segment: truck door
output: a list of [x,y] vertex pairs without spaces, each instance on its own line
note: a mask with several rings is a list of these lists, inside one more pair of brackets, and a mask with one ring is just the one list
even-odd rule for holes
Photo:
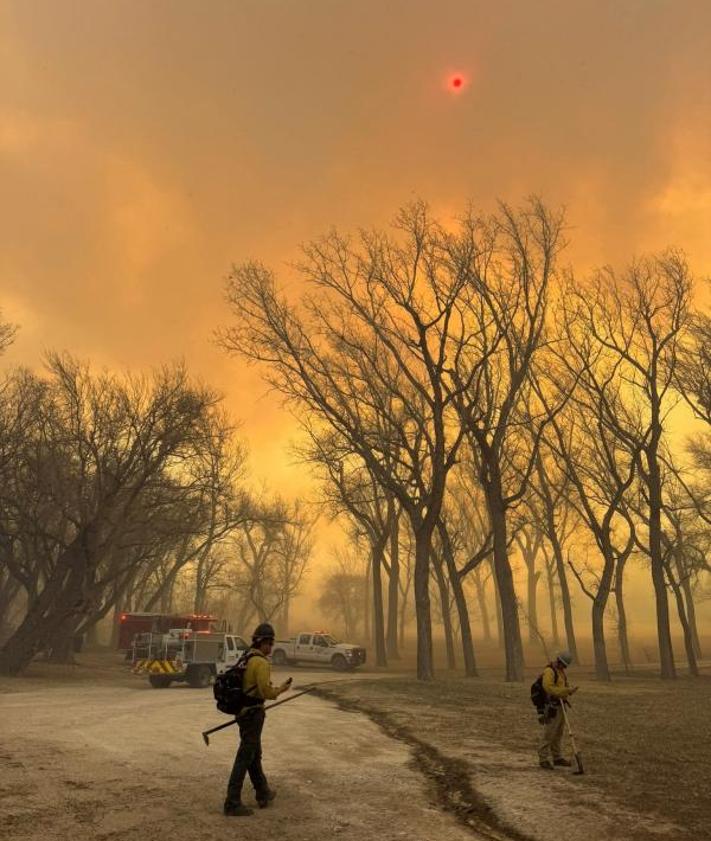
[[320,662],[330,662],[331,653],[329,650],[328,640],[322,635],[314,635],[313,639],[314,647],[314,659]]
[[314,660],[314,646],[312,640],[312,635],[308,634],[301,634],[297,639],[295,648],[295,652],[297,659],[310,660]]

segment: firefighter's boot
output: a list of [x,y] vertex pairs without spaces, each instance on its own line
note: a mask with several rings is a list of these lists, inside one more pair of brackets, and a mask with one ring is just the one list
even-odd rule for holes
[[257,803],[260,808],[265,808],[275,799],[277,792],[273,789],[268,788],[264,790],[257,793],[256,798]]
[[230,803],[226,802],[224,806],[224,816],[249,816],[253,814],[253,810],[249,808],[241,803]]

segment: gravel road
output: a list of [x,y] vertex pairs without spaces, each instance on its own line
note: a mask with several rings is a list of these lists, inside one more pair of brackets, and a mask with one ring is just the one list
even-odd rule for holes
[[[273,806],[248,818],[225,818],[221,813],[225,786],[236,747],[235,733],[230,729],[214,735],[206,748],[199,732],[224,720],[215,710],[211,690],[195,690],[180,686],[155,691],[142,682],[132,686],[53,685],[43,682],[34,687],[27,682],[20,690],[0,693],[0,837],[19,841],[101,841],[105,839],[190,841],[215,838],[314,840],[340,838],[355,841],[401,839],[412,841],[471,841],[473,834],[435,806],[426,782],[413,767],[408,747],[385,736],[377,726],[361,714],[343,711],[328,702],[306,695],[268,715],[264,737],[265,769],[278,796]],[[294,674],[296,684],[332,679],[329,673],[300,670]],[[246,791],[246,803],[252,802],[252,791]]]

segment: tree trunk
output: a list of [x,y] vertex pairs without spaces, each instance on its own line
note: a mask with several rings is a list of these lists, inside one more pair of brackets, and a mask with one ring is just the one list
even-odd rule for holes
[[609,541],[609,530],[600,535],[598,543],[603,559],[603,569],[599,581],[597,592],[593,599],[592,610],[592,627],[596,677],[601,680],[609,681],[611,678],[606,648],[604,624],[604,616],[612,585],[616,559]]
[[457,569],[450,539],[446,526],[440,523],[439,531],[442,537],[443,553],[447,567],[448,575],[458,614],[463,657],[466,677],[472,677],[477,676],[477,671],[474,647],[468,608],[461,577]]
[[488,605],[486,595],[486,583],[482,580],[480,568],[478,566],[474,571],[474,577],[480,616],[481,615],[483,638],[486,642],[490,642],[492,637],[491,632],[491,628]]
[[20,589],[20,583],[14,579],[5,571],[0,569],[0,646],[4,642],[5,638],[12,633],[12,626],[10,618],[15,601],[18,596]]
[[401,651],[405,648],[405,630],[407,614],[408,598],[410,586],[410,582],[408,579],[406,590],[401,594],[400,603],[399,630],[399,647]]
[[115,604],[112,619],[110,643],[110,648],[113,650],[117,650],[119,643],[121,622],[120,617],[124,611],[120,609],[118,604]]
[[661,479],[657,457],[656,447],[654,443],[646,453],[648,469],[647,481],[649,496],[649,550],[653,585],[655,594],[657,626],[661,673],[662,679],[676,679],[676,673],[671,636],[668,597],[666,585],[662,545],[661,513],[662,505]]
[[82,593],[87,565],[87,551],[88,535],[82,531],[63,554],[40,594],[35,598],[17,629],[8,639],[0,652],[0,674],[17,675],[25,669],[37,653],[65,637],[70,637],[82,616],[83,602],[76,595]]
[[497,644],[500,649],[504,649],[504,635],[500,596],[499,595],[499,589],[496,575],[494,558],[492,553],[490,563],[492,572],[491,579],[493,584],[495,613],[497,622]]
[[52,641],[51,648],[49,652],[48,661],[55,664],[75,664],[74,653],[81,648],[80,638],[72,634],[63,633],[60,635],[56,635]]
[[679,618],[683,630],[684,642],[690,674],[694,677],[699,677],[699,672],[698,665],[694,647],[692,631],[687,617],[682,589],[673,573],[671,569],[667,568],[668,578],[675,596]]
[[560,588],[564,619],[567,647],[572,656],[575,663],[580,664],[574,625],[571,599],[562,547],[554,531],[549,537],[553,550],[557,575]]
[[289,594],[287,594],[284,600],[282,607],[281,625],[280,634],[287,638],[289,637],[290,615],[290,607],[291,607]]
[[555,591],[555,583],[552,564],[546,561],[547,584],[550,610],[551,632],[552,638],[555,646],[559,648],[560,644],[557,611],[557,603]]
[[617,564],[615,574],[615,599],[618,617],[618,625],[617,630],[621,661],[626,675],[632,671],[632,663],[630,653],[628,637],[626,611],[624,601],[623,586],[624,570],[627,558],[619,558]]
[[193,603],[193,613],[202,615],[205,611],[205,599],[204,578],[205,574],[204,567],[206,560],[205,556],[201,553],[196,564],[195,589]]
[[519,682],[524,680],[524,661],[517,602],[511,567],[508,556],[506,514],[497,465],[490,465],[489,480],[485,486],[485,490],[493,536],[494,569],[500,599],[506,664],[506,680]]
[[437,581],[440,598],[440,603],[445,642],[447,662],[447,667],[450,671],[456,669],[456,661],[454,647],[454,638],[451,619],[449,597],[449,592],[444,574],[442,559],[436,558],[433,564],[435,575]]
[[390,543],[390,570],[388,586],[388,614],[386,647],[388,659],[400,660],[398,644],[399,591],[400,583],[399,542],[399,517],[393,504],[391,510],[389,539]]
[[684,575],[679,563],[677,567],[682,589],[684,596],[687,620],[689,624],[695,655],[697,659],[702,659],[702,654],[697,624],[693,589],[688,575]]
[[432,534],[432,527],[421,526],[414,534],[415,544],[414,591],[417,634],[417,676],[420,681],[431,681],[434,677],[431,614],[429,589],[430,567],[430,557]]
[[85,644],[88,649],[96,649],[101,647],[100,645],[98,631],[98,621],[90,625],[86,631]]
[[486,595],[486,583],[482,580],[480,566],[474,569],[474,579],[478,606],[482,624],[483,639],[487,642],[491,642],[491,627],[488,607]]
[[606,649],[604,625],[604,615],[607,599],[607,595],[602,598],[598,596],[593,600],[592,607],[592,626],[595,672],[597,679],[607,681],[611,681]]
[[385,541],[375,538],[372,543],[371,550],[371,559],[373,586],[373,625],[376,662],[377,667],[387,667],[387,657],[385,636],[384,610],[381,572],[382,568],[382,558]]
[[527,589],[528,607],[528,639],[529,643],[533,643],[538,640],[538,636],[536,632],[538,628],[537,607],[537,587],[539,579],[539,573],[532,568],[529,568],[528,573]]
[[372,645],[371,622],[372,606],[370,592],[371,565],[367,564],[364,577],[365,578],[364,595],[364,636],[365,640],[368,645]]
[[534,535],[532,539],[528,533],[525,536],[525,542],[517,539],[527,571],[527,603],[528,625],[528,643],[534,643],[538,641],[540,633],[537,612],[537,590],[540,574],[536,569],[536,560],[540,543],[538,536]]

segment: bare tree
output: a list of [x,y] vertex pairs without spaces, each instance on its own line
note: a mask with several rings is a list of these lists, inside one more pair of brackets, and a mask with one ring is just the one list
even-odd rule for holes
[[555,593],[555,578],[560,590],[567,647],[575,661],[580,662],[573,619],[572,602],[567,578],[564,551],[565,544],[575,527],[574,519],[568,495],[571,491],[569,477],[552,456],[549,448],[544,446],[538,454],[535,472],[530,484],[527,505],[529,512],[551,548],[551,558],[547,555],[546,545],[543,546],[548,586],[553,639],[558,643],[557,615]]
[[527,572],[527,617],[529,629],[529,642],[535,642],[538,638],[537,633],[539,625],[538,620],[537,591],[541,573],[537,563],[543,544],[543,533],[530,523],[523,522],[515,531],[514,539],[517,544]]
[[[398,239],[375,232],[363,232],[357,244],[334,233],[307,246],[301,270],[316,294],[304,297],[299,310],[277,293],[272,275],[263,267],[254,263],[236,267],[230,279],[227,296],[240,320],[221,334],[221,342],[228,349],[264,364],[267,380],[303,413],[317,416],[334,428],[366,465],[380,486],[398,500],[409,520],[415,541],[414,587],[418,633],[418,678],[429,681],[433,675],[429,586],[432,537],[444,497],[447,476],[456,459],[463,435],[454,417],[452,401],[472,384],[468,376],[457,386],[450,382],[449,362],[469,340],[469,328],[459,311],[459,299],[468,279],[460,268],[467,237],[447,233],[431,219],[423,203],[402,210],[397,220]],[[385,455],[398,452],[397,468],[391,470]]]
[[[370,579],[372,583],[374,637],[377,666],[387,666],[387,656],[397,657],[397,629],[399,586],[399,522],[400,508],[392,493],[383,490],[368,466],[350,447],[349,443],[331,429],[316,429],[310,424],[306,427],[309,443],[298,451],[305,461],[318,466],[324,501],[335,516],[346,515],[368,540],[370,547]],[[382,568],[387,570],[389,582],[387,635],[383,599]],[[390,548],[390,565],[386,561],[386,552]],[[393,463],[392,453],[384,456]]]
[[25,377],[21,388],[37,394],[34,416],[24,431],[9,483],[0,490],[0,530],[4,531],[6,545],[13,544],[19,550],[10,557],[10,572],[21,581],[28,597],[26,614],[0,653],[0,671],[11,674],[21,672],[40,649],[61,647],[86,625],[87,618],[103,615],[111,598],[130,576],[138,545],[184,501],[189,490],[189,480],[181,481],[181,468],[194,454],[194,436],[201,419],[216,403],[215,394],[190,384],[184,369],[176,367],[158,372],[150,382],[143,379],[92,375],[89,369],[68,357],[50,356],[48,377],[42,380]]
[[611,391],[609,371],[596,366],[597,358],[591,337],[576,330],[577,322],[566,321],[568,343],[560,353],[565,365],[577,371],[578,385],[564,414],[552,421],[548,444],[560,470],[565,473],[572,489],[569,499],[578,516],[592,534],[602,561],[602,569],[599,573],[588,565],[586,581],[580,568],[569,562],[582,590],[592,600],[592,627],[596,674],[599,679],[610,680],[610,675],[605,641],[604,618],[609,596],[612,591],[616,564],[628,556],[634,547],[635,535],[633,525],[626,515],[625,498],[634,482],[639,461],[640,448],[619,440],[615,432],[626,409],[619,393],[621,383],[617,383],[617,391]]
[[241,524],[238,535],[232,543],[235,560],[226,579],[228,587],[240,597],[237,619],[237,627],[244,628],[256,617],[259,621],[281,619],[283,627],[288,627],[290,601],[297,593],[307,569],[312,550],[311,534],[315,521],[306,515],[300,503],[290,505],[277,497],[254,507],[254,516]]
[[493,563],[503,627],[507,680],[522,681],[524,665],[517,602],[508,551],[509,539],[506,512],[522,498],[536,460],[545,414],[529,378],[536,358],[546,343],[546,319],[549,284],[556,275],[557,258],[564,243],[562,238],[563,216],[549,211],[534,198],[524,210],[516,211],[501,204],[499,216],[487,223],[470,216],[465,222],[469,237],[466,267],[470,293],[466,314],[477,326],[472,338],[452,362],[459,391],[454,400],[477,466],[479,480],[486,501],[493,538]]
[[364,562],[356,553],[334,550],[335,570],[329,573],[324,582],[318,601],[319,608],[327,616],[335,621],[342,627],[347,640],[356,640],[360,627],[365,627],[364,598],[365,577],[363,573]]
[[491,555],[492,535],[484,531],[484,526],[479,510],[481,501],[469,484],[470,472],[466,462],[462,462],[456,475],[457,483],[450,483],[447,501],[438,521],[439,544],[446,566],[450,589],[457,613],[465,671],[466,676],[477,676],[477,668],[467,600],[464,587],[467,576],[478,571],[482,562]]
[[14,341],[17,331],[17,325],[5,321],[3,317],[2,311],[0,311],[0,354],[2,354]]
[[[703,517],[699,518],[699,509],[689,492],[689,486],[683,477],[684,471],[675,463],[671,452],[665,449],[663,456],[662,482],[663,496],[662,545],[666,579],[675,599],[679,620],[683,631],[684,643],[690,672],[694,677],[699,675],[698,660],[700,653],[700,644],[696,620],[692,582],[706,567],[706,545],[708,538],[708,526]],[[647,507],[646,487],[642,486],[638,497],[629,504],[644,527]],[[642,555],[649,558],[648,541],[637,539],[637,545]]]
[[677,401],[671,387],[677,378],[678,357],[687,322],[691,280],[687,265],[681,253],[670,251],[639,260],[617,276],[610,267],[600,271],[587,283],[570,283],[566,290],[569,310],[574,310],[579,329],[574,331],[576,340],[584,333],[598,373],[597,385],[607,428],[625,448],[638,451],[638,473],[645,490],[646,510],[644,517],[652,581],[654,586],[661,676],[668,679],[676,676],[672,645],[662,537],[662,517],[663,513],[661,451],[667,417]]
[[198,456],[189,467],[200,497],[196,502],[208,512],[202,534],[193,539],[195,586],[193,609],[196,614],[205,612],[208,593],[211,583],[224,567],[224,553],[217,551],[220,543],[242,523],[248,515],[249,501],[241,486],[244,479],[245,451],[234,439],[234,430],[225,414],[221,412],[206,417],[200,429],[200,438],[198,442]]

